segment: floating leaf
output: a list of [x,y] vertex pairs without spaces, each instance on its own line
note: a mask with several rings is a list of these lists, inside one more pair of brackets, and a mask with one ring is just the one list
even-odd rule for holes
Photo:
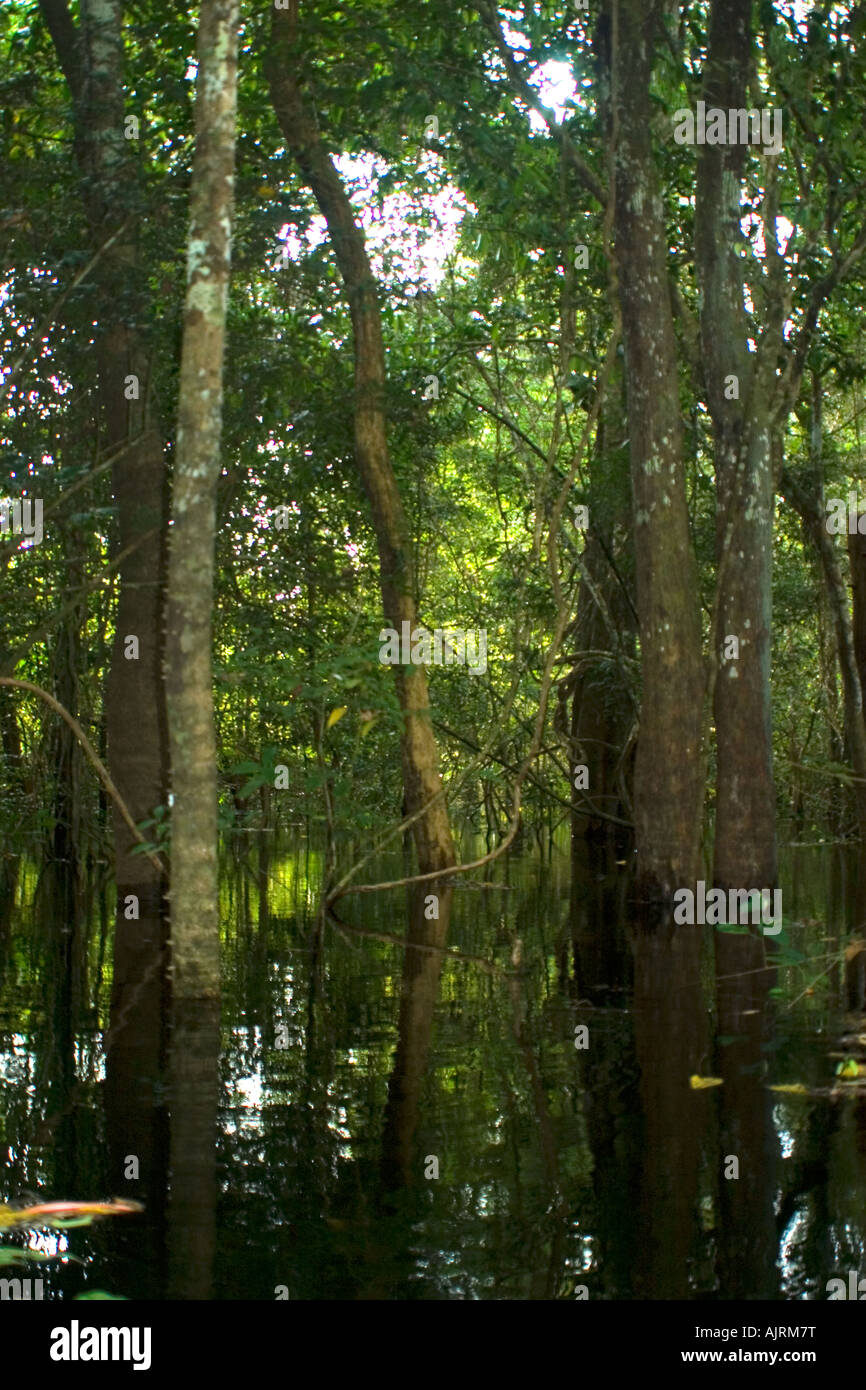
[[809,1095],[809,1089],[805,1086],[799,1083],[781,1083],[768,1086],[768,1088],[773,1091],[779,1093],[795,1095]]
[[326,729],[330,729],[334,725],[344,716],[347,711],[348,706],[341,706],[332,710],[327,720]]
[[93,1290],[95,1291],[80,1294],[75,1296],[75,1301],[128,1301],[125,1296],[112,1294],[102,1290]]
[[705,1089],[723,1084],[723,1079],[711,1077],[704,1077],[694,1074],[689,1077],[689,1083],[691,1088],[697,1090]]
[[856,1059],[852,1057],[846,1057],[843,1061],[838,1064],[836,1068],[835,1074],[842,1079],[857,1079],[862,1075],[866,1075],[866,1068],[861,1068]]

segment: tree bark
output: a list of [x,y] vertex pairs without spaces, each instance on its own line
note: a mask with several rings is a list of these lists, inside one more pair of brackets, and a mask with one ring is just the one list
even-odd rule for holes
[[[72,98],[74,150],[93,252],[111,242],[94,268],[92,310],[98,379],[99,442],[104,452],[117,453],[110,472],[117,513],[116,552],[125,556],[118,566],[119,590],[111,663],[105,690],[105,723],[108,762],[112,779],[135,824],[167,801],[168,751],[162,664],[162,626],[168,510],[162,427],[152,403],[150,355],[144,332],[150,316],[146,271],[141,262],[134,231],[140,198],[130,144],[124,139],[123,0],[79,0],[80,26],[74,25],[65,0],[38,0]],[[158,1204],[162,1166],[154,1135],[163,1062],[166,931],[162,873],[157,862],[133,851],[137,840],[112,801],[116,899],[110,1026],[105,1035],[108,1163],[114,1181]],[[140,1158],[141,1181],[125,1179],[124,1156],[132,1152]],[[126,659],[127,637],[138,639],[138,659]]]
[[[105,691],[109,765],[113,779],[135,822],[145,819],[167,798],[167,740],[162,672],[162,590],[165,574],[167,503],[162,430],[152,405],[149,355],[141,333],[148,316],[146,276],[140,262],[133,226],[139,195],[129,142],[124,139],[123,6],[120,0],[80,0],[81,27],[76,28],[64,0],[38,0],[73,100],[74,145],[84,207],[95,249],[117,234],[93,271],[101,442],[104,451],[121,451],[112,467],[112,488],[118,512],[117,550],[123,552],[139,541],[119,566],[120,586],[110,673]],[[156,911],[162,895],[159,874],[142,855],[131,855],[136,840],[115,812],[114,833],[118,903],[132,892]],[[125,652],[129,635],[138,638],[138,659],[127,659]],[[124,918],[117,920],[120,955],[126,954],[123,942]]]
[[[385,360],[377,288],[368,257],[363,230],[356,224],[352,206],[302,93],[296,71],[299,59],[295,48],[298,0],[292,0],[292,9],[273,11],[271,46],[265,66],[274,110],[285,138],[325,218],[349,302],[354,334],[355,386],[354,411],[355,459],[369,501],[378,542],[382,599],[386,622],[399,633],[403,622],[409,622],[411,631],[417,622],[417,599],[411,538],[388,449],[385,401]],[[431,874],[454,864],[454,851],[438,765],[438,752],[432,729],[426,670],[421,664],[394,668],[398,696],[403,717],[402,765],[406,812],[410,815],[429,807],[413,826],[419,871]]]
[[853,636],[853,643],[861,690],[866,686],[866,533],[866,513],[858,512],[857,518],[858,530],[857,534],[848,534],[848,549],[852,590]]
[[815,547],[821,562],[828,599],[834,622],[837,651],[842,682],[846,740],[854,774],[857,779],[855,788],[858,822],[861,840],[866,844],[866,723],[864,719],[862,687],[846,586],[833,538],[826,529],[826,519],[821,504],[785,469],[781,478],[781,492],[799,514],[805,530]]
[[[667,261],[667,236],[650,136],[654,109],[650,93],[652,60],[665,6],[660,1],[622,0],[618,7],[618,41],[611,41],[612,108],[616,129],[615,255],[624,336],[634,517],[637,605],[639,614],[642,680],[641,718],[635,766],[634,807],[639,890],[645,899],[668,900],[673,890],[694,881],[697,870],[703,800],[702,735],[703,674],[696,566],[689,530],[680,423],[679,386]],[[609,10],[601,33],[611,32]]]
[[[713,691],[717,744],[717,781],[714,882],[722,887],[772,887],[777,873],[770,692],[772,529],[774,499],[769,394],[747,342],[750,331],[744,304],[740,193],[746,147],[741,144],[697,146],[696,268],[700,292],[700,325],[708,407],[713,422],[717,499],[718,623],[717,634],[719,670]],[[713,0],[703,92],[707,107],[746,108],[752,53],[751,0]],[[722,654],[729,635],[740,644],[737,659],[725,660]]]
[[[628,462],[628,426],[624,376],[617,370],[602,408],[588,493],[590,524],[582,556],[582,572],[574,631],[574,646],[579,665],[562,687],[572,698],[570,728],[573,754],[570,764],[586,763],[588,774],[588,792],[572,791],[572,833],[625,843],[627,832],[614,821],[631,819],[631,757],[624,755],[636,714],[627,676],[615,656],[635,659],[637,620],[629,589],[629,576],[623,576],[620,568],[631,543],[631,487]],[[581,657],[584,652],[612,651],[612,659]],[[616,819],[605,820],[596,811]]]
[[180,377],[166,620],[166,683],[172,779],[171,938],[174,1000],[214,999],[219,996],[219,932],[216,747],[212,689],[212,624],[216,501],[222,420],[222,372],[230,266],[234,176],[237,76],[237,0],[202,0],[198,33],[195,120],[196,141],[191,184],[186,293]]

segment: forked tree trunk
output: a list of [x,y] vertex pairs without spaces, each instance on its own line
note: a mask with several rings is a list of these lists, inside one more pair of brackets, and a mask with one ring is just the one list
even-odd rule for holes
[[[273,106],[284,136],[326,220],[350,306],[354,336],[355,386],[354,412],[355,460],[370,504],[378,543],[381,589],[386,622],[399,633],[404,621],[413,629],[418,620],[411,538],[388,450],[385,401],[385,361],[377,287],[366,250],[364,234],[356,222],[350,200],[319,133],[316,121],[300,91],[296,48],[297,0],[292,0],[291,10],[274,10],[271,46],[265,65]],[[419,665],[395,666],[397,692],[403,717],[402,766],[406,809],[409,815],[429,807],[413,827],[420,873],[433,873],[454,864],[453,845],[438,766],[438,753],[432,727],[425,667]]]
[[194,160],[191,184],[186,296],[180,378],[166,622],[166,674],[172,779],[171,938],[174,1000],[213,999],[219,996],[219,932],[216,750],[212,690],[212,622],[216,502],[222,419],[222,371],[230,265],[234,175],[237,75],[237,0],[202,0],[198,33]]

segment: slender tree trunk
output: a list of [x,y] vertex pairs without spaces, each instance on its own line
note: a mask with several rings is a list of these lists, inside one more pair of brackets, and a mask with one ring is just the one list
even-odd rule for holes
[[[624,828],[595,814],[595,810],[620,819],[631,818],[631,769],[623,764],[623,754],[636,713],[628,688],[626,672],[617,664],[616,655],[635,658],[637,620],[618,562],[631,539],[631,489],[627,461],[628,427],[624,379],[618,370],[603,408],[596,444],[596,463],[590,483],[589,500],[590,527],[582,557],[584,574],[579,588],[573,644],[580,664],[564,688],[572,697],[570,729],[573,749],[572,766],[584,762],[589,776],[587,793],[573,789],[572,833],[596,838],[624,841]],[[614,652],[614,659],[594,658],[581,660],[582,653],[601,650]],[[595,475],[605,481],[597,486]]]
[[[103,451],[118,451],[112,466],[112,489],[117,509],[116,549],[126,555],[119,567],[119,591],[110,671],[105,690],[105,727],[108,767],[134,822],[143,820],[167,800],[167,736],[162,668],[163,595],[168,514],[162,428],[152,404],[150,355],[145,336],[149,310],[146,268],[141,265],[135,230],[143,211],[133,156],[135,142],[125,140],[123,0],[79,0],[80,26],[74,25],[65,0],[38,0],[72,98],[74,147],[83,203],[93,249],[108,245],[93,274],[93,316],[98,378],[99,441]],[[110,1026],[105,1036],[108,1158],[112,1179],[158,1208],[163,1167],[154,1137],[164,1054],[165,922],[162,875],[146,856],[131,853],[136,842],[112,803],[117,901],[114,938]],[[140,1159],[141,1180],[126,1180],[123,1159],[132,1152]]]
[[234,176],[237,77],[237,0],[202,0],[198,33],[195,120],[196,143],[192,177],[186,296],[180,378],[166,621],[166,671],[172,779],[171,932],[174,998],[178,1000],[216,998],[219,994],[219,913],[217,867],[217,780],[212,684],[212,622],[216,500],[222,419],[222,372],[230,263]]
[[[271,49],[265,64],[272,102],[280,127],[325,218],[350,305],[354,336],[355,380],[355,459],[370,505],[379,548],[382,599],[386,622],[400,633],[402,623],[417,624],[417,602],[411,538],[388,449],[385,404],[385,360],[377,288],[367,253],[363,231],[356,223],[352,206],[301,92],[296,75],[298,56],[294,47],[297,18],[297,0],[291,10],[274,10]],[[438,766],[438,753],[432,729],[426,672],[422,665],[393,668],[404,724],[402,739],[402,766],[406,808],[409,815],[430,806],[413,828],[420,872],[435,872],[454,864],[454,851]]]
[[[769,397],[748,344],[749,329],[744,304],[740,193],[746,146],[739,144],[698,146],[696,218],[696,266],[701,295],[700,325],[708,404],[713,423],[717,488],[718,629],[717,633],[719,670],[714,693],[718,764],[715,839],[715,882],[723,887],[773,887],[777,872],[771,724],[770,677],[772,529],[774,498]],[[704,97],[708,107],[746,108],[751,51],[751,0],[714,0],[710,14],[709,55],[704,71]],[[730,637],[738,642],[738,655],[725,656],[734,649]]]
[[[167,796],[167,741],[162,673],[162,589],[164,585],[167,503],[162,430],[152,405],[149,355],[142,335],[149,311],[146,277],[136,245],[135,224],[140,195],[132,155],[135,142],[124,139],[123,0],[80,0],[80,27],[75,26],[65,0],[38,0],[73,100],[74,144],[83,201],[94,249],[113,239],[94,270],[101,446],[119,454],[112,468],[112,487],[118,513],[117,550],[133,548],[119,567],[120,588],[106,704],[109,769],[134,821],[145,819]],[[118,902],[133,892],[145,912],[158,914],[161,897],[160,875],[144,856],[131,854],[135,840],[114,811],[114,833]],[[123,938],[131,929],[119,916],[116,953],[123,958],[138,945]],[[116,959],[116,983],[126,974],[127,965]]]
[[827,530],[824,511],[820,503],[786,469],[781,476],[781,491],[801,517],[805,530],[815,547],[821,562],[828,600],[833,617],[836,635],[836,646],[842,680],[846,740],[854,774],[857,779],[855,786],[858,821],[861,839],[866,843],[866,723],[864,719],[862,688],[846,585],[834,540]]
[[[618,40],[611,42],[612,106],[616,128],[615,254],[624,337],[634,516],[637,604],[639,613],[642,679],[641,719],[635,766],[634,807],[639,887],[644,897],[666,900],[674,889],[695,880],[698,861],[703,798],[702,741],[703,674],[696,566],[689,530],[680,422],[679,386],[667,261],[667,231],[651,143],[654,108],[650,93],[652,62],[665,7],[659,0],[622,0],[618,7]],[[609,10],[601,34],[611,33]]]
[[853,624],[853,643],[861,690],[866,686],[866,513],[858,513],[857,521],[858,529],[857,534],[849,534],[847,539],[851,580]]

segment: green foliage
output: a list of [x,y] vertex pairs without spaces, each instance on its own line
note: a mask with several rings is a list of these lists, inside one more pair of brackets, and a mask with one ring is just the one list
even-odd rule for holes
[[[434,719],[455,813],[479,825],[478,781],[460,782],[472,747],[491,746],[481,780],[509,801],[512,768],[525,757],[555,606],[543,531],[575,455],[612,324],[601,214],[562,153],[555,123],[602,182],[608,174],[592,20],[555,2],[509,11],[509,31],[534,81],[548,61],[567,65],[574,80],[549,131],[517,100],[479,12],[436,0],[304,6],[299,48],[323,136],[347,182],[371,249],[387,346],[389,443],[410,526],[424,622],[488,629],[492,659],[483,678],[450,667],[430,672]],[[376,660],[381,614],[376,530],[354,460],[352,314],[316,205],[280,135],[260,65],[269,43],[270,9],[245,6],[241,47],[237,195],[218,516],[215,671],[223,830],[268,817],[324,823],[328,790],[339,832],[386,828],[401,805],[400,718],[393,677]],[[0,140],[0,218],[7,244],[0,326],[4,355],[30,351],[2,425],[11,488],[32,485],[55,511],[43,545],[11,556],[0,602],[0,662],[53,689],[58,636],[76,635],[78,712],[99,742],[116,598],[107,568],[120,542],[108,468],[97,468],[92,296],[87,280],[57,304],[90,255],[72,146],[70,99],[40,10],[11,3],[0,18],[5,65]],[[785,109],[786,150],[779,162],[780,210],[795,228],[787,263],[792,333],[805,322],[811,288],[858,234],[866,160],[862,123],[863,52],[856,14],[836,9],[816,21],[764,4],[757,78],[763,99]],[[130,11],[124,36],[128,110],[141,118],[129,212],[137,229],[140,276],[150,311],[141,327],[168,436],[175,421],[192,133],[193,14],[144,0]],[[779,815],[798,839],[849,833],[853,819],[831,624],[819,570],[792,514],[780,503],[774,540],[774,737]],[[697,97],[706,45],[706,7],[688,7],[656,59],[652,134],[684,327],[697,302],[694,269],[694,152],[670,140],[670,111]],[[863,281],[856,267],[823,310],[807,364],[823,388],[825,492],[860,480],[859,387],[866,375],[859,316]],[[587,505],[613,564],[626,656],[635,661],[635,582],[623,372],[619,363],[568,503]],[[0,830],[50,836],[53,811],[37,789],[60,792],[47,711],[20,700],[14,712],[22,760],[5,750]],[[680,353],[690,512],[703,605],[710,612],[716,575],[713,446],[700,382]],[[622,653],[599,653],[588,670],[588,687],[609,711],[640,694]],[[526,822],[541,823],[568,787],[563,768],[545,759],[523,795]],[[560,538],[559,573],[574,606],[586,559],[585,539],[566,523]],[[782,440],[789,467],[808,466],[811,408],[799,403]],[[766,279],[753,230],[744,241],[759,337]],[[750,151],[744,187],[748,208],[760,210],[765,169]],[[169,848],[165,808],[142,823],[151,851]],[[94,782],[82,778],[84,809],[92,824],[107,825]],[[290,767],[289,794],[265,803],[277,761]],[[61,619],[58,595],[80,594],[81,606]],[[573,271],[575,243],[589,247],[589,269]],[[439,399],[423,399],[427,376],[438,376]],[[328,713],[344,706],[347,714],[327,730]],[[437,139],[424,133],[431,114],[440,121]],[[33,326],[55,314],[39,342]]]
[[131,850],[132,854],[159,853],[166,853],[170,851],[171,833],[171,823],[168,806],[163,805],[155,807],[153,816],[139,823],[137,827],[140,833],[150,829],[153,833],[153,838],[138,844]]

